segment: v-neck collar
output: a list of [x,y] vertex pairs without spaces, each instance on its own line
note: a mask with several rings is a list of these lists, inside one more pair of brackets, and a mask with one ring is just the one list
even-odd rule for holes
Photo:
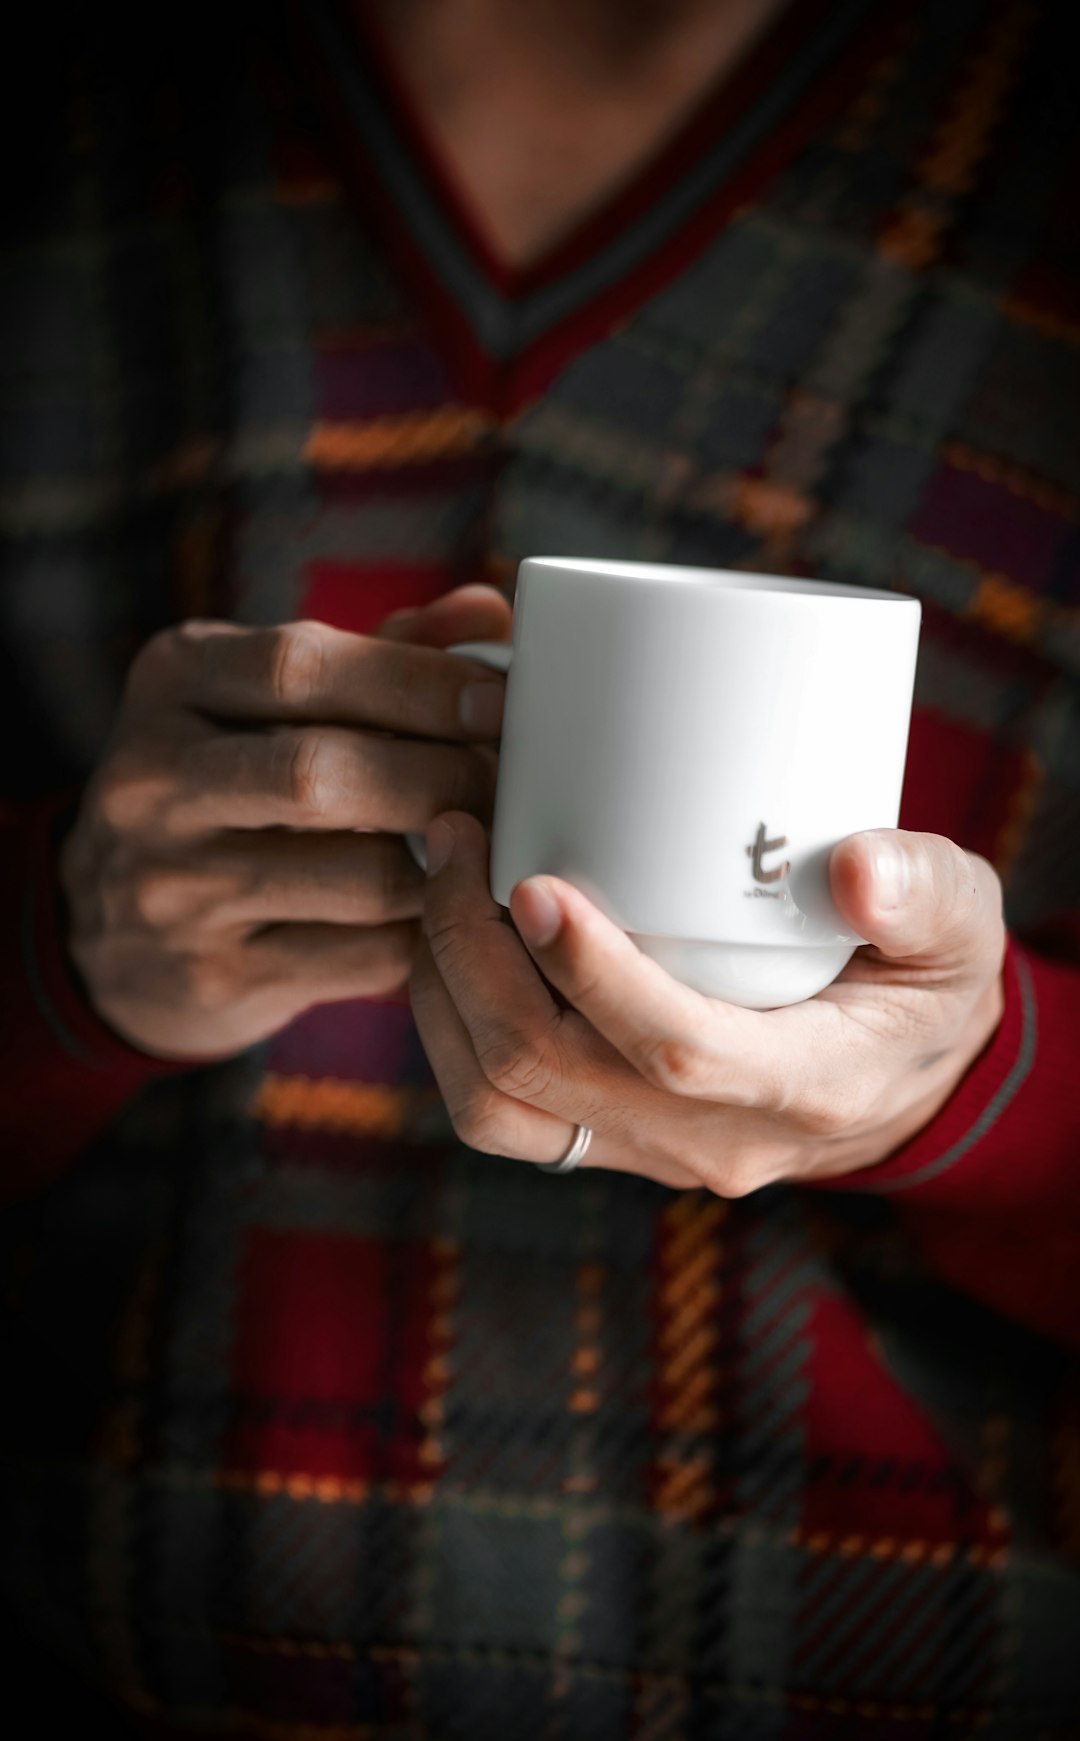
[[874,0],[791,0],[732,69],[711,88],[664,146],[539,259],[518,269],[497,258],[374,33],[365,28],[354,0],[309,0],[292,8],[300,47],[353,189],[373,207],[394,257],[423,296],[460,392],[469,400],[505,416],[539,393],[580,348],[598,339],[686,267],[835,111],[881,44],[894,10]]

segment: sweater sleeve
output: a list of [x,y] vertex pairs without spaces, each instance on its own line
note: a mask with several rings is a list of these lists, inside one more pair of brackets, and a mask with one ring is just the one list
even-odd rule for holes
[[928,1262],[946,1281],[1002,1313],[1046,1335],[1080,1346],[1080,970],[1047,958],[1010,935],[1004,961],[1004,1013],[997,1030],[939,1113],[916,1136],[873,1168],[828,1182],[829,1187],[890,1198],[914,1233]]
[[77,984],[64,944],[64,916],[57,872],[58,844],[74,804],[70,795],[27,806],[0,805],[0,1090],[0,1197],[12,1199],[41,1188],[62,1171],[146,1082],[194,1066],[155,1059],[127,1045],[94,1013]]

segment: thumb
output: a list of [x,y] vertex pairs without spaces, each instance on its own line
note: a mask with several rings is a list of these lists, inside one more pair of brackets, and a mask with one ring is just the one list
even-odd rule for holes
[[404,641],[413,644],[444,648],[461,641],[478,640],[509,641],[513,609],[499,589],[484,583],[470,583],[438,597],[424,605],[390,613],[375,631],[376,638]]
[[851,836],[838,844],[830,858],[830,881],[834,901],[843,918],[884,956],[893,959],[915,958],[953,961],[967,956],[979,961],[1004,947],[1001,883],[989,862],[940,835],[875,829]]

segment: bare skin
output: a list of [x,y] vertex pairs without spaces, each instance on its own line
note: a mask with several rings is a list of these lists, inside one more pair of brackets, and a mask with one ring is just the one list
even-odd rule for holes
[[[510,919],[490,901],[486,857],[499,727],[463,729],[456,708],[465,683],[502,681],[438,650],[460,639],[509,637],[510,607],[491,589],[472,587],[364,638],[310,624],[258,631],[191,623],[155,639],[136,662],[113,740],[88,790],[62,859],[73,955],[94,1004],[116,1030],[147,1050],[171,1057],[225,1056],[257,1041],[313,1003],[408,989],[422,1039],[462,1140],[477,1148],[538,1161],[563,1153],[578,1121],[597,1130],[588,1162],[735,1195],[781,1177],[822,1176],[873,1164],[932,1117],[1001,1020],[1001,887],[988,864],[936,835],[855,836],[833,854],[833,898],[874,947],[858,953],[836,984],[804,1007],[759,1014],[710,1003],[671,981],[569,886],[552,877],[514,891]],[[519,266],[545,250],[647,157],[780,9],[781,0],[628,0],[620,9],[604,0],[372,0],[409,84],[498,253]],[[399,836],[429,823],[426,885]]]
[[787,0],[541,0],[457,0],[451,5],[427,0],[367,0],[398,71],[495,253],[512,266],[524,266],[557,242],[662,145],[716,81],[732,70],[785,5]]
[[[352,635],[311,622],[253,631],[215,622],[190,622],[152,639],[133,665],[111,742],[89,786],[62,854],[61,878],[70,913],[70,949],[91,1001],[115,1031],[151,1055],[180,1059],[228,1056],[269,1035],[313,1003],[399,992],[408,980],[418,937],[424,879],[401,837],[451,805],[490,820],[503,678],[474,663],[439,650],[459,640],[509,638],[510,606],[493,588],[475,585],[459,589],[412,616],[391,615],[375,636]],[[461,725],[458,704],[473,683],[495,701],[495,712],[477,729]]]
[[428,894],[410,996],[419,1031],[455,1129],[470,1148],[541,1163],[564,1156],[580,1122],[595,1131],[584,1165],[636,1172],[676,1188],[706,1186],[725,1198],[739,1196],[770,1183],[845,1175],[875,1164],[922,1129],[943,1105],[999,1024],[1003,1009],[1001,969],[1005,940],[1000,881],[988,862],[943,837],[887,829],[852,835],[836,846],[829,861],[833,900],[852,928],[868,940],[832,985],[803,1004],[759,1013],[707,998],[672,979],[570,883],[546,874],[521,881],[510,894],[510,926],[490,896],[487,836],[468,815],[438,817],[428,830]]
[[[582,1121],[596,1132],[586,1164],[641,1172],[672,1185],[705,1185],[730,1197],[780,1178],[827,1176],[871,1165],[921,1128],[943,1103],[1001,1020],[1003,928],[1000,884],[991,866],[942,837],[891,832],[854,837],[837,848],[831,865],[834,899],[859,933],[873,941],[821,996],[791,1010],[749,1013],[702,998],[668,978],[574,888],[554,877],[535,878],[512,892],[510,926],[488,892],[488,841],[468,816],[450,816],[428,829],[429,891],[410,993],[419,1031],[460,1137],[474,1148],[537,1162],[562,1156]],[[411,93],[497,256],[520,268],[554,245],[650,156],[784,8],[780,0],[384,0],[369,0]]]
[[[488,819],[492,802],[497,728],[469,732],[458,723],[457,698],[471,680],[502,690],[502,679],[438,651],[465,638],[509,638],[510,606],[491,588],[467,586],[406,621],[389,619],[375,637],[349,636],[313,623],[258,631],[191,622],[154,639],[134,664],[115,731],[62,853],[61,877],[70,913],[70,950],[92,1004],[117,1032],[149,1053],[174,1058],[226,1056],[257,1042],[315,1002],[396,993],[407,985],[417,945],[425,885],[400,836],[450,808]],[[783,0],[534,0],[374,1],[383,31],[499,251],[518,262],[544,248],[655,148],[780,6]]]

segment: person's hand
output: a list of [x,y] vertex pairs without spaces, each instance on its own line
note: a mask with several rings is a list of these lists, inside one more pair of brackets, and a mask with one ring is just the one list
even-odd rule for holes
[[457,1135],[479,1151],[540,1163],[562,1158],[580,1122],[596,1133],[583,1164],[636,1172],[677,1187],[705,1186],[728,1198],[776,1181],[832,1176],[873,1165],[915,1134],[934,1116],[997,1028],[1003,1008],[1001,971],[1005,939],[999,881],[988,863],[939,836],[887,830],[852,836],[835,847],[829,867],[834,900],[853,929],[868,940],[834,983],[807,1003],[766,1012],[748,1011],[701,995],[669,976],[571,884],[550,875],[532,878],[513,889],[509,914],[489,894],[487,835],[475,818],[457,812],[436,818],[426,833],[429,869],[423,926],[409,987],[415,1021]]
[[[151,1054],[177,1059],[227,1056],[267,1036],[312,1003],[389,995],[406,985],[418,936],[424,878],[401,837],[450,805],[486,818],[492,806],[503,679],[478,663],[440,650],[459,640],[509,638],[511,607],[494,588],[470,584],[415,612],[393,613],[372,636],[350,634],[310,621],[257,630],[200,620],[160,633],[135,658],[110,744],[89,785],[62,851],[60,873],[70,917],[69,948],[92,1005],[119,1035]],[[461,702],[471,692],[487,700],[489,710],[462,720]]]

